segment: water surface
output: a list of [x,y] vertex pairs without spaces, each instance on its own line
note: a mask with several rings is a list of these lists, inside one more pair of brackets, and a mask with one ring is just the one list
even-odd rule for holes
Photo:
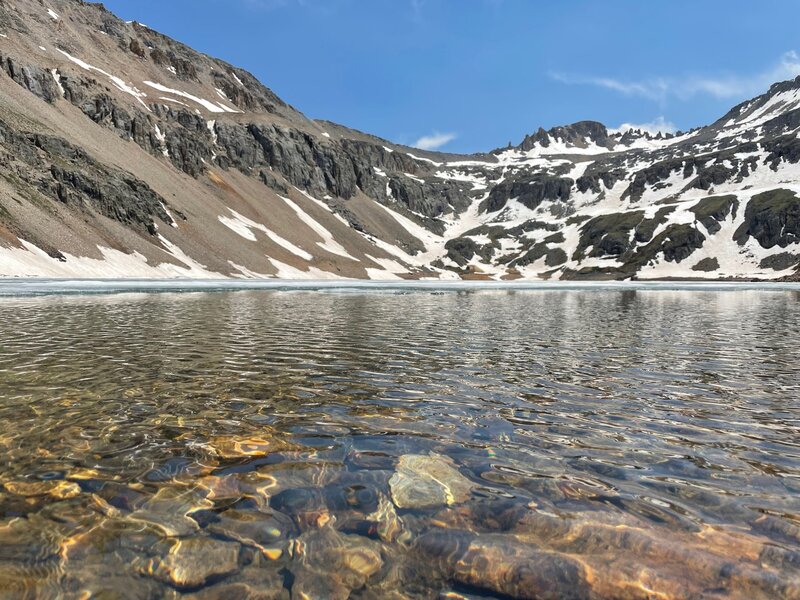
[[2,298],[0,305],[0,593],[9,597],[398,598],[800,598],[800,294],[794,290],[598,290],[390,291],[366,292],[255,291]]

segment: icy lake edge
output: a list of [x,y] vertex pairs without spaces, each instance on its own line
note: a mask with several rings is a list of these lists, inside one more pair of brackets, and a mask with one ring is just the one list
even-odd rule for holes
[[189,292],[282,291],[382,293],[416,292],[547,291],[781,291],[800,291],[800,282],[685,281],[587,281],[573,282],[519,281],[507,282],[485,281],[431,281],[306,280],[158,279],[69,279],[13,278],[0,280],[0,297],[42,295]]

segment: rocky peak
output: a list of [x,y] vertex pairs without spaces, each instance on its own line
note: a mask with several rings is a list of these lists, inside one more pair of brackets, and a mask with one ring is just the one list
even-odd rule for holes
[[541,127],[536,133],[526,136],[517,149],[526,152],[536,148],[548,148],[553,144],[562,144],[568,147],[584,149],[588,148],[592,145],[609,148],[613,147],[613,140],[610,139],[608,129],[601,123],[593,121],[581,121],[570,125],[560,126],[545,130]]

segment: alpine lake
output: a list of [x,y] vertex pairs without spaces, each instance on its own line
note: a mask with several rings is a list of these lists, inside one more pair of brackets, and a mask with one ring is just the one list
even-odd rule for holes
[[0,300],[0,598],[380,599],[800,599],[800,288],[607,288],[587,289],[213,290],[76,294],[7,294]]

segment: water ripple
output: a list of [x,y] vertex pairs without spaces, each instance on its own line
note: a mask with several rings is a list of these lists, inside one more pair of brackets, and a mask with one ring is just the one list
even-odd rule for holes
[[[303,292],[247,292],[67,297],[4,298],[0,303],[0,440],[2,482],[79,482],[81,493],[132,519],[154,520],[152,503],[178,482],[194,485],[207,476],[271,474],[284,489],[321,484],[345,473],[373,478],[396,468],[402,456],[432,453],[448,457],[476,486],[471,510],[513,502],[574,516],[593,511],[611,512],[692,533],[715,526],[760,532],[786,551],[797,553],[800,516],[800,295],[796,291],[588,291],[530,291],[478,293],[322,294]],[[20,515],[68,501],[50,493],[47,497],[0,494],[0,510],[7,524]],[[142,557],[127,533],[118,555]],[[212,509],[219,512],[250,496],[244,494]],[[406,520],[430,528],[432,514]],[[161,531],[182,530],[183,523],[161,524]],[[81,470],[96,473],[81,480],[72,476]],[[177,499],[162,505],[174,510]]]

